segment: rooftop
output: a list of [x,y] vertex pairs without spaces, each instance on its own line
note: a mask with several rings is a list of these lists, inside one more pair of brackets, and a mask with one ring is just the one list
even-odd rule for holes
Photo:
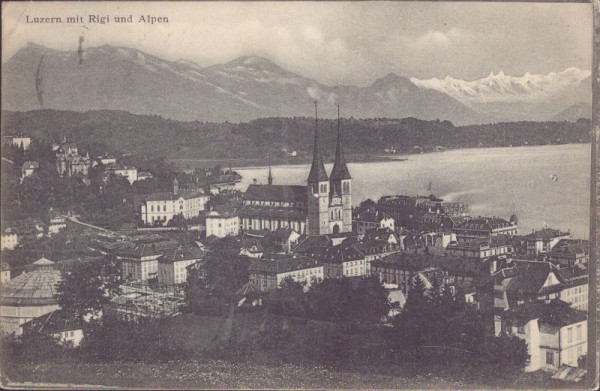
[[47,333],[52,334],[67,331],[82,329],[82,323],[72,315],[62,310],[56,310],[49,313],[33,319],[21,325],[22,329],[26,329],[40,333]]
[[61,273],[55,269],[55,263],[45,258],[42,258],[27,267],[25,272],[5,283],[0,288],[0,304],[4,305],[19,306],[51,305],[57,303],[55,298],[57,286],[61,279]]
[[539,319],[540,324],[546,324],[555,327],[562,327],[581,322],[587,319],[587,314],[583,311],[577,310],[573,308],[567,303],[559,299],[555,299],[548,302],[542,301],[534,301],[525,303],[514,307],[506,311],[503,315],[520,325],[534,319]]
[[317,260],[308,257],[295,255],[294,256],[282,254],[266,254],[260,259],[252,260],[252,263],[250,267],[250,272],[259,272],[273,274],[283,273],[322,266],[322,263]]
[[244,195],[244,200],[281,202],[302,203],[302,204],[306,202],[307,190],[307,186],[293,185],[262,185],[250,184]]
[[557,238],[566,236],[570,236],[570,232],[563,232],[557,229],[545,228],[542,229],[523,236],[524,239],[529,240],[551,240]]

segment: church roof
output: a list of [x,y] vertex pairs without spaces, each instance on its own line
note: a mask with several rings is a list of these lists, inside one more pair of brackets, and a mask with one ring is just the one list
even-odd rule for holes
[[346,180],[351,179],[351,177],[345,161],[343,152],[341,144],[341,138],[339,116],[339,105],[338,108],[338,112],[337,135],[337,140],[335,158],[334,165],[331,173],[330,180]]
[[[321,154],[319,142],[319,134],[317,122],[316,121],[314,142],[313,151],[313,158],[311,167],[307,181],[310,183],[313,182],[318,182],[327,181],[328,177],[324,167],[323,159]],[[316,110],[316,104],[315,107]]]
[[298,185],[260,185],[250,184],[244,196],[245,200],[262,201],[293,202],[296,203],[305,203],[307,195],[307,187]]

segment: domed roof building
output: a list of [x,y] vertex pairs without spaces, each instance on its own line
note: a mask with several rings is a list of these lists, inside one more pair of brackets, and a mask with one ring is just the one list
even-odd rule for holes
[[20,325],[32,319],[59,309],[56,297],[58,284],[61,280],[61,273],[55,267],[55,263],[43,257],[27,267],[25,272],[0,286],[0,331],[21,334]]

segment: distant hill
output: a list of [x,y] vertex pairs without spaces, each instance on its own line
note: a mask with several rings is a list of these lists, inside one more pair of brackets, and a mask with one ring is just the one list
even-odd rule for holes
[[[95,111],[81,112],[46,110],[38,110],[26,112],[2,112],[2,131],[3,135],[21,132],[46,141],[56,141],[66,137],[94,155],[108,151],[150,157],[209,159],[237,158],[246,159],[264,159],[268,154],[278,161],[304,162],[310,159],[314,129],[314,118],[305,117],[285,118],[265,118],[237,124],[227,123],[203,123],[198,121],[186,122],[165,119],[156,115],[137,115],[122,111]],[[341,123],[345,153],[350,157],[382,155],[385,149],[395,149],[399,152],[413,152],[416,145],[426,151],[439,147],[450,148],[533,145],[590,142],[591,120],[580,120],[574,123],[554,122],[525,122],[503,123],[457,127],[448,121],[425,121],[413,118],[397,119],[368,119],[342,118]],[[319,120],[324,158],[332,160],[335,148],[336,120]],[[289,161],[287,152],[296,151],[298,156]]]
[[[230,62],[204,68],[190,61],[168,61],[131,48],[104,46],[86,49],[83,61],[80,65],[77,52],[58,51],[29,43],[3,64],[2,79],[2,109],[16,111],[47,109],[82,111],[95,110],[123,110],[139,114],[155,114],[178,120],[196,120],[218,122],[236,122],[268,117],[289,117],[313,115],[313,100],[319,100],[321,117],[335,117],[335,105],[340,99],[343,114],[360,118],[389,117],[393,118],[414,117],[425,120],[449,120],[456,124],[481,123],[485,119],[457,100],[442,92],[418,87],[406,78],[394,74],[378,79],[368,87],[346,86],[327,86],[311,79],[289,72],[267,59],[259,57],[241,57]],[[41,92],[42,106],[37,95],[36,82]]]
[[583,102],[578,102],[557,113],[552,119],[555,121],[568,121],[573,122],[579,119],[583,118],[587,119],[591,119],[592,115],[592,108],[591,104]]

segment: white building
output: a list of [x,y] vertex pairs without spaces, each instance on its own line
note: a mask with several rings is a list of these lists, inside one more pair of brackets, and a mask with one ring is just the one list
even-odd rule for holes
[[121,259],[122,265],[122,275],[124,279],[135,281],[145,281],[149,279],[157,278],[158,274],[158,258],[163,254],[156,250],[150,245],[146,244],[142,244],[131,250],[122,252],[117,254],[117,258]]
[[2,232],[0,236],[1,240],[1,249],[3,250],[7,249],[9,250],[13,250],[18,244],[18,238],[17,234],[13,228],[7,227]]
[[22,169],[22,180],[26,177],[32,176],[38,169],[39,171],[39,163],[35,161],[27,161],[23,164]]
[[530,357],[530,361],[525,370],[529,372],[541,369],[556,371],[561,365],[567,365],[577,367],[579,358],[587,354],[587,316],[585,312],[574,309],[561,300],[554,300],[549,302],[538,301],[523,304],[506,311],[502,316],[502,330],[513,334],[526,341]]
[[198,248],[192,248],[178,249],[165,252],[165,254],[158,259],[158,282],[162,285],[177,285],[185,283],[187,280],[187,267],[200,261],[204,258],[205,252]]
[[136,167],[130,166],[122,166],[115,164],[109,164],[105,169],[105,173],[112,173],[118,176],[125,177],[129,182],[131,184],[138,180],[138,171]]
[[319,281],[325,278],[326,271],[324,266],[321,262],[307,257],[299,256],[292,256],[280,254],[266,254],[260,259],[253,260],[250,269],[250,279],[257,288],[261,291],[266,291],[279,288],[283,280],[290,276],[295,281],[305,284],[305,290],[309,288],[314,281]]
[[165,225],[177,215],[182,215],[185,219],[189,219],[199,216],[201,211],[205,210],[205,207],[210,197],[202,192],[198,191],[186,191],[180,192],[176,178],[174,184],[174,190],[172,193],[168,192],[155,193],[148,197],[141,205],[141,217],[144,224],[149,225],[161,224]]
[[62,344],[67,344],[73,347],[78,347],[81,343],[84,337],[83,328],[81,322],[77,320],[72,316],[61,310],[57,310],[33,319],[21,325],[21,327],[24,338],[33,337],[42,334],[51,336],[55,338]]
[[31,138],[23,135],[18,135],[10,138],[10,144],[15,147],[20,147],[24,149],[25,150],[29,150],[31,142]]
[[240,221],[239,217],[236,213],[236,209],[225,205],[218,206],[208,213],[206,220],[206,237],[214,236],[220,238],[228,236],[235,236],[239,235]]

